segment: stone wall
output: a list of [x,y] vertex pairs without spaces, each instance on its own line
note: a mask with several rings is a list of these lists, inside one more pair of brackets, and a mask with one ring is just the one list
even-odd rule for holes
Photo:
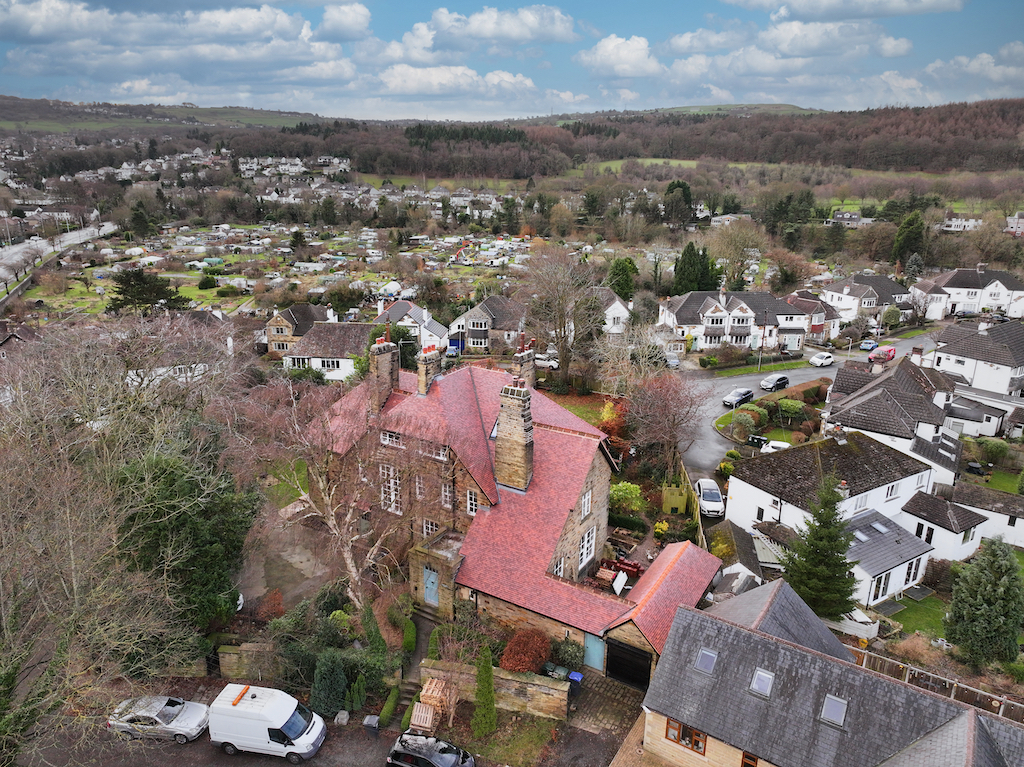
[[265,676],[272,670],[268,668],[268,659],[274,658],[274,649],[271,643],[244,643],[240,646],[230,645],[222,645],[217,648],[219,659],[221,677],[227,679],[245,679],[261,674]]
[[[563,559],[563,577],[573,580],[577,580],[595,569],[607,541],[608,527],[608,507],[611,471],[601,451],[597,450],[594,455],[592,463],[572,513],[568,517],[548,568],[548,572],[553,572],[559,560]],[[594,556],[582,573],[579,564],[580,541],[587,530],[596,525]],[[582,516],[581,498],[589,490],[591,494],[590,512],[586,517]]]
[[[581,644],[585,644],[585,633],[578,629],[499,599],[478,592],[476,599],[478,612],[492,618],[513,631],[528,628],[540,630],[554,641],[569,638]],[[623,600],[623,611],[629,604]]]
[[[515,673],[496,667],[493,671],[496,703],[497,708],[553,719],[566,720],[568,710],[569,682],[529,673]],[[475,701],[476,679],[476,666],[441,661],[425,660],[420,663],[420,674],[422,682],[432,678],[440,678],[457,683],[461,700]]]

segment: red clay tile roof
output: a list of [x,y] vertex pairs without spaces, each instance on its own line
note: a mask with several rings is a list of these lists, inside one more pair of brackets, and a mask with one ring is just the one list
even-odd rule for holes
[[629,595],[630,599],[636,602],[636,606],[630,613],[619,618],[610,628],[632,620],[658,653],[662,653],[676,611],[680,605],[696,607],[709,590],[712,581],[722,564],[721,560],[690,542],[686,541],[668,545],[634,586]]
[[[500,487],[500,503],[488,509],[480,509],[467,533],[461,550],[464,560],[456,579],[457,583],[593,634],[599,634],[616,618],[631,609],[631,603],[608,593],[596,591],[547,575],[556,543],[578,499],[588,472],[600,445],[599,439],[534,425],[534,475],[526,493]],[[545,399],[534,395],[533,402]]]

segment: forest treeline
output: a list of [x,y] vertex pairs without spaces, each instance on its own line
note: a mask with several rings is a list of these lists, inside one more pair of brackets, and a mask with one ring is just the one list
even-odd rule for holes
[[[193,150],[198,142],[230,149],[235,157],[278,156],[307,158],[328,155],[350,157],[352,171],[389,176],[520,178],[557,176],[591,162],[650,158],[697,159],[753,163],[782,163],[881,171],[974,172],[1024,169],[1024,147],[1019,136],[1024,120],[1024,99],[1005,99],[927,107],[890,107],[862,111],[795,115],[765,114],[712,116],[670,112],[608,113],[537,125],[509,123],[427,123],[415,125],[334,120],[275,130],[206,129],[161,138],[159,154]],[[54,175],[141,159],[147,149],[145,140],[113,147],[97,138],[78,136],[79,149],[47,152],[37,166],[42,175]]]

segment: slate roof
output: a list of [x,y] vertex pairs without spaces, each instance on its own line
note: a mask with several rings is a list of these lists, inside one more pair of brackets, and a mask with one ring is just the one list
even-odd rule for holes
[[[846,522],[846,530],[855,534],[847,553],[847,559],[863,570],[872,578],[926,554],[934,548],[877,511],[872,509],[858,514]],[[859,533],[868,540],[862,540],[855,535]]]
[[944,288],[983,289],[997,281],[1010,290],[1019,291],[1024,290],[1024,282],[1014,275],[1006,271],[974,268],[959,268],[939,275],[931,280],[937,285]]
[[1006,417],[1006,411],[962,396],[955,396],[950,403],[949,416],[956,418],[979,422],[983,422],[986,415],[994,419]]
[[849,286],[850,294],[860,297],[869,296],[873,293],[878,299],[878,305],[883,306],[898,303],[894,296],[903,296],[909,293],[909,289],[903,286],[886,276],[880,275],[873,275],[857,274],[840,281],[826,285],[825,290],[835,293],[843,293],[845,287]]
[[[726,292],[726,307],[730,313],[745,305],[755,316],[755,324],[762,325],[765,321],[765,313],[767,310],[767,325],[776,327],[779,323],[778,316],[806,314],[806,312],[766,292],[746,292],[732,293]],[[675,316],[677,325],[696,325],[702,322],[701,316],[716,307],[721,307],[719,291],[692,291],[683,295],[671,297],[666,304],[667,310]]]
[[924,279],[919,279],[912,287],[926,295],[948,295],[947,291],[930,280]]
[[292,326],[292,336],[302,336],[313,327],[315,322],[328,322],[327,307],[305,303],[297,303],[279,312]]
[[870,372],[870,366],[865,363],[864,367],[848,362],[837,369],[831,392],[831,398],[838,402],[840,398],[858,391],[875,380],[876,376]]
[[731,521],[726,519],[707,529],[705,534],[708,542],[709,549],[722,560],[722,564],[727,567],[733,564],[740,564],[759,579],[763,578],[757,553],[751,535]]
[[902,508],[904,512],[954,533],[962,533],[987,521],[987,517],[946,500],[938,496],[918,491]]
[[519,302],[501,295],[491,295],[486,298],[471,311],[479,310],[485,313],[491,322],[491,327],[496,330],[518,331],[526,313],[526,306]]
[[[1024,730],[971,707],[759,631],[732,623],[708,612],[682,607],[677,611],[668,640],[643,704],[646,708],[707,733],[711,737],[780,767],[865,767],[905,765],[997,767],[1020,764]],[[832,695],[848,702],[844,724],[840,728],[819,719],[825,695]],[[757,667],[774,674],[770,697],[750,692],[749,684]],[[693,667],[702,647],[718,653],[714,671],[710,675]],[[967,725],[952,724],[959,718]]]
[[688,541],[667,545],[634,586],[629,595],[630,600],[636,602],[636,607],[627,614],[612,622],[609,629],[631,620],[659,654],[663,651],[675,609],[682,605],[693,607],[699,604],[709,590],[713,579],[722,565],[722,560]]
[[621,303],[624,307],[628,305],[610,288],[605,286],[595,286],[591,288],[592,294],[597,298],[601,306],[603,312],[616,303]]
[[958,322],[945,326],[937,338],[937,345],[941,347],[946,344],[974,335],[979,331],[980,327],[979,322]]
[[1024,518],[1024,496],[997,490],[984,485],[968,482],[960,482],[952,488],[940,485],[936,489],[937,493],[959,505],[983,510],[987,512],[1020,518]]
[[830,304],[806,291],[797,291],[784,298],[790,305],[800,310],[805,314],[810,315],[817,313],[824,313],[824,320],[826,321],[841,319],[840,313]]
[[802,646],[845,661],[850,661],[854,658],[850,651],[813,612],[784,579],[780,578],[728,600],[716,603],[706,609],[708,613],[720,618]]
[[359,355],[365,355],[370,339],[370,333],[374,326],[372,323],[327,322],[317,322],[302,337],[285,356],[290,357],[331,358],[341,359]]
[[402,299],[394,302],[375,318],[374,323],[378,324],[389,320],[393,323],[397,323],[407,316],[417,325],[441,339],[448,334],[448,328],[433,318],[427,319],[427,311],[417,305],[411,301]]
[[957,356],[1012,368],[1024,366],[1024,323],[1017,321],[1011,321],[992,326],[969,335],[965,335],[949,342],[937,349],[936,354]]
[[822,476],[834,472],[839,479],[847,481],[851,495],[859,495],[872,489],[890,484],[924,471],[930,467],[920,461],[859,432],[851,432],[846,435],[845,445],[831,438],[793,446],[788,449],[738,462],[732,476],[804,510],[816,495]]

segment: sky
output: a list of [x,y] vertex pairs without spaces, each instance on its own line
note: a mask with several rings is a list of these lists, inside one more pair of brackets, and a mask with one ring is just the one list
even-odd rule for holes
[[260,4],[223,0],[0,0],[0,94],[81,102],[250,107],[359,119],[492,120],[563,113],[748,103],[779,103],[826,110],[857,110],[885,106],[922,106],[987,99],[1024,97],[1024,35],[1018,0],[725,0],[567,1],[554,4],[482,4],[458,1],[439,6],[410,0],[366,0],[329,5],[298,1]]

